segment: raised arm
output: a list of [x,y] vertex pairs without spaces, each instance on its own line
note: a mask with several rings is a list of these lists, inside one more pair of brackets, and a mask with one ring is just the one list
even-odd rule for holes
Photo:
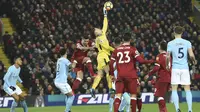
[[104,14],[103,27],[102,29],[103,35],[107,35],[106,34],[108,27],[108,22],[107,15],[105,16]]

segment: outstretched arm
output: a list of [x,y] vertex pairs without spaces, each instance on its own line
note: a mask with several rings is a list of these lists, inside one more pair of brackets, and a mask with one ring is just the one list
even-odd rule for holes
[[136,59],[139,63],[144,64],[149,64],[154,63],[154,60],[146,60],[140,56],[137,56]]
[[148,76],[150,76],[154,74],[160,69],[160,65],[157,65],[157,62],[154,67],[148,74]]
[[103,27],[102,29],[103,35],[107,35],[106,34],[108,28],[108,25],[107,12],[106,8],[104,6],[103,11],[104,14]]

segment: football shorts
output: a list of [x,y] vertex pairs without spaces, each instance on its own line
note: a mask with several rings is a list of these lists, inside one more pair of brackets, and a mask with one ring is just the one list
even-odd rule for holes
[[177,84],[186,85],[190,85],[191,84],[190,79],[190,74],[188,69],[172,69],[171,80],[171,84],[174,85],[179,85]]
[[154,94],[154,96],[160,97],[164,97],[165,95],[168,91],[170,87],[170,83],[166,82],[156,82]]
[[72,90],[69,84],[67,83],[60,83],[54,82],[56,87],[64,94],[66,94],[72,91]]
[[11,95],[15,94],[19,95],[22,94],[22,91],[17,85],[15,86],[16,90],[14,91],[10,88],[9,87],[5,87],[3,88],[5,92],[11,96]]
[[97,57],[97,61],[98,65],[97,68],[98,70],[102,70],[105,66],[109,64],[110,58],[109,60],[109,55],[108,55],[104,53],[99,53]]

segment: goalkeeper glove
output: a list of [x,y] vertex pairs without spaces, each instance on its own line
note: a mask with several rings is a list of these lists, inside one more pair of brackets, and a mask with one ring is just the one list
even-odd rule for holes
[[105,7],[103,7],[103,10],[104,16],[107,16],[107,11]]

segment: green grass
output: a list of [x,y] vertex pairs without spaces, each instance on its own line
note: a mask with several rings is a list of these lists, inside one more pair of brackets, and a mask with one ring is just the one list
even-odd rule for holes
[[[108,112],[108,105],[97,105],[91,106],[93,105],[89,105],[87,106],[73,106],[72,108],[72,112]],[[31,107],[29,108],[29,112],[64,112],[65,107],[63,106],[58,106],[56,107],[49,107],[37,108]],[[158,112],[158,108],[157,104],[144,104],[143,107],[142,112]],[[193,112],[200,112],[200,103],[193,103]],[[182,111],[183,112],[188,112],[187,109],[187,105],[186,103],[182,103],[181,105],[180,103],[180,107]],[[175,112],[174,107],[172,104],[167,104],[168,112]],[[9,112],[9,109],[7,108],[0,108],[0,112]],[[17,107],[16,112],[23,112],[22,108],[18,108]]]

